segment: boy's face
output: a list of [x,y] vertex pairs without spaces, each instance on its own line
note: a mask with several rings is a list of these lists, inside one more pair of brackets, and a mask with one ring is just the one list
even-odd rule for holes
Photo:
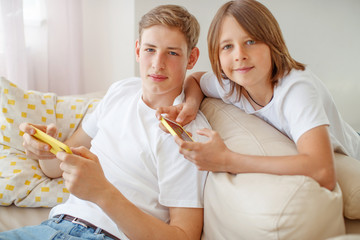
[[192,50],[189,57],[188,52],[187,43],[184,34],[176,28],[172,28],[162,25],[156,25],[143,30],[141,38],[141,43],[136,42],[136,58],[140,68],[140,74],[142,79],[143,93],[143,98],[164,97],[174,98],[180,94],[187,69],[191,69],[196,63],[198,56],[198,49]]

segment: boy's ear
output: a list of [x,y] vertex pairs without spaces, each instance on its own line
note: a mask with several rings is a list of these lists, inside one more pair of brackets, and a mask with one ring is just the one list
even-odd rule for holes
[[190,55],[188,61],[187,69],[189,70],[193,68],[195,65],[199,57],[200,52],[198,48],[196,47],[195,47],[191,50]]
[[139,62],[140,52],[140,46],[139,39],[136,40],[135,49],[136,61]]

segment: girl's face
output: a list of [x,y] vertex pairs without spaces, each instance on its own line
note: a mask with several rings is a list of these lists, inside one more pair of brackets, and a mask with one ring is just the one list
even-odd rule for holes
[[261,87],[270,84],[270,76],[272,68],[270,48],[265,43],[257,42],[249,36],[249,35],[238,23],[233,16],[226,16],[223,20],[221,27],[219,39],[220,46],[219,47],[219,55],[221,68],[229,79],[242,86],[247,89]]

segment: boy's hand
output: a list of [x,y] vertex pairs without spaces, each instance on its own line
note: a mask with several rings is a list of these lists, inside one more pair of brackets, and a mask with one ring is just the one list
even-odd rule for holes
[[[157,109],[156,113],[156,117],[160,120],[161,118],[161,114],[164,114],[165,117],[178,123],[183,126],[184,126],[189,123],[196,118],[197,113],[198,109],[194,109],[190,104],[184,103],[183,103],[173,106],[161,107]],[[165,127],[164,128],[162,124],[160,124],[160,128],[166,132],[168,132]]]
[[28,157],[34,159],[43,159],[41,160],[49,159],[53,159],[56,157],[50,151],[51,147],[50,145],[38,140],[35,138],[33,136],[36,132],[32,125],[46,133],[51,136],[56,138],[57,130],[56,126],[53,124],[49,124],[48,126],[44,125],[38,125],[27,123],[24,123],[20,124],[19,128],[23,133],[24,131],[23,140],[23,147],[25,148],[25,152]]
[[84,147],[78,147],[76,148],[71,148],[73,154],[69,154],[65,152],[59,152],[55,155],[61,162],[60,167],[63,172],[63,177],[67,188],[71,193],[80,198],[86,200],[91,201],[95,203],[100,199],[98,198],[105,195],[101,194],[112,186],[108,181],[105,176],[97,156]]

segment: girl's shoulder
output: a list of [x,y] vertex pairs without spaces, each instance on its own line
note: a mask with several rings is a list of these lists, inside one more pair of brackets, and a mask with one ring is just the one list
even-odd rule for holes
[[296,70],[294,69],[292,70],[280,80],[276,87],[276,88],[283,89],[287,89],[291,88],[296,85],[306,85],[310,87],[315,87],[321,82],[317,76],[308,68],[304,69],[306,70]]
[[286,76],[282,78],[274,89],[274,95],[281,103],[285,102],[289,99],[295,99],[298,101],[305,98],[313,98],[314,96],[323,95],[326,91],[326,89],[318,77],[309,69],[305,69],[304,71],[298,70],[293,70],[286,75]]
[[292,70],[282,78],[280,82],[284,81],[288,82],[289,81],[297,81],[305,80],[310,81],[315,78],[317,78],[315,74],[310,70],[312,69],[307,68],[304,70],[298,70],[294,69]]

